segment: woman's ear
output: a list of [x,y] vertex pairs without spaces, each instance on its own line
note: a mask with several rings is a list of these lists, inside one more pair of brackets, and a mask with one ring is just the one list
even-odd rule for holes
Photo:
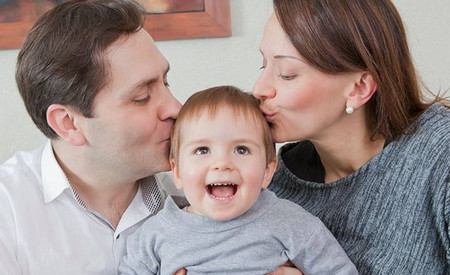
[[265,172],[263,180],[262,189],[266,189],[269,185],[271,181],[277,166],[277,156],[267,163],[266,169],[265,167]]
[[75,111],[71,108],[67,106],[59,104],[53,104],[48,107],[46,115],[48,125],[55,131],[60,138],[66,141],[75,146],[80,146],[86,144],[86,139],[81,129],[77,127],[77,120],[84,118],[79,112]]
[[170,164],[173,175],[173,179],[176,187],[177,189],[181,190],[183,189],[183,185],[180,176],[179,169],[177,165],[175,160],[172,157],[170,160]]
[[377,89],[377,84],[371,74],[367,72],[356,73],[356,80],[354,84],[353,88],[347,96],[347,107],[350,106],[354,108],[355,110],[359,108],[367,102],[368,102],[373,95]]

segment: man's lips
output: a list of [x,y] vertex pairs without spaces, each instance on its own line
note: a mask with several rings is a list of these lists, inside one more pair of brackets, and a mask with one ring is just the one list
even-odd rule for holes
[[169,138],[161,140],[161,143],[164,143],[169,142],[170,144],[170,136]]

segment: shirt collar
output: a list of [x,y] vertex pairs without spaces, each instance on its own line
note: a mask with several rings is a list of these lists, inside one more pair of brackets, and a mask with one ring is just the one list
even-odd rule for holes
[[160,189],[158,186],[155,176],[151,176],[141,180],[141,182],[140,187],[142,191],[142,199],[145,205],[152,215],[153,214],[154,214],[162,208],[163,204],[163,197]]
[[[43,151],[41,161],[42,178],[44,199],[45,203],[49,203],[55,199],[67,189],[71,189],[73,192],[77,202],[85,208],[87,208],[81,199],[74,190],[72,190],[68,179],[58,163],[54,154],[50,139],[46,144]],[[150,213],[153,214],[162,208],[163,204],[163,198],[155,177],[151,176],[141,180],[140,188],[141,190],[137,195],[141,197],[144,204]]]
[[44,199],[45,203],[49,203],[58,197],[66,189],[70,188],[69,182],[65,174],[58,163],[55,156],[52,147],[50,139],[46,144],[43,151],[41,159],[42,183]]

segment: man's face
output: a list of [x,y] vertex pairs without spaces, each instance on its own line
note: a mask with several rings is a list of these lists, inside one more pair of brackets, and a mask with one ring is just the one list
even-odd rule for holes
[[94,101],[93,108],[93,118],[84,120],[84,133],[88,143],[90,156],[99,167],[99,173],[109,173],[114,176],[114,180],[125,181],[142,178],[169,169],[168,155],[170,142],[170,135],[174,120],[179,112],[181,105],[172,95],[167,86],[167,73],[169,69],[169,64],[156,47],[152,39],[145,30],[140,31],[120,39],[108,48],[105,57],[107,69],[110,73],[108,84],[100,90]]

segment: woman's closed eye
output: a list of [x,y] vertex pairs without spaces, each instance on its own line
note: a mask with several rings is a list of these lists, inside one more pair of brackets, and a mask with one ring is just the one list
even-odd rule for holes
[[281,79],[286,80],[292,80],[296,78],[298,76],[296,75],[284,75],[280,74],[278,75]]

